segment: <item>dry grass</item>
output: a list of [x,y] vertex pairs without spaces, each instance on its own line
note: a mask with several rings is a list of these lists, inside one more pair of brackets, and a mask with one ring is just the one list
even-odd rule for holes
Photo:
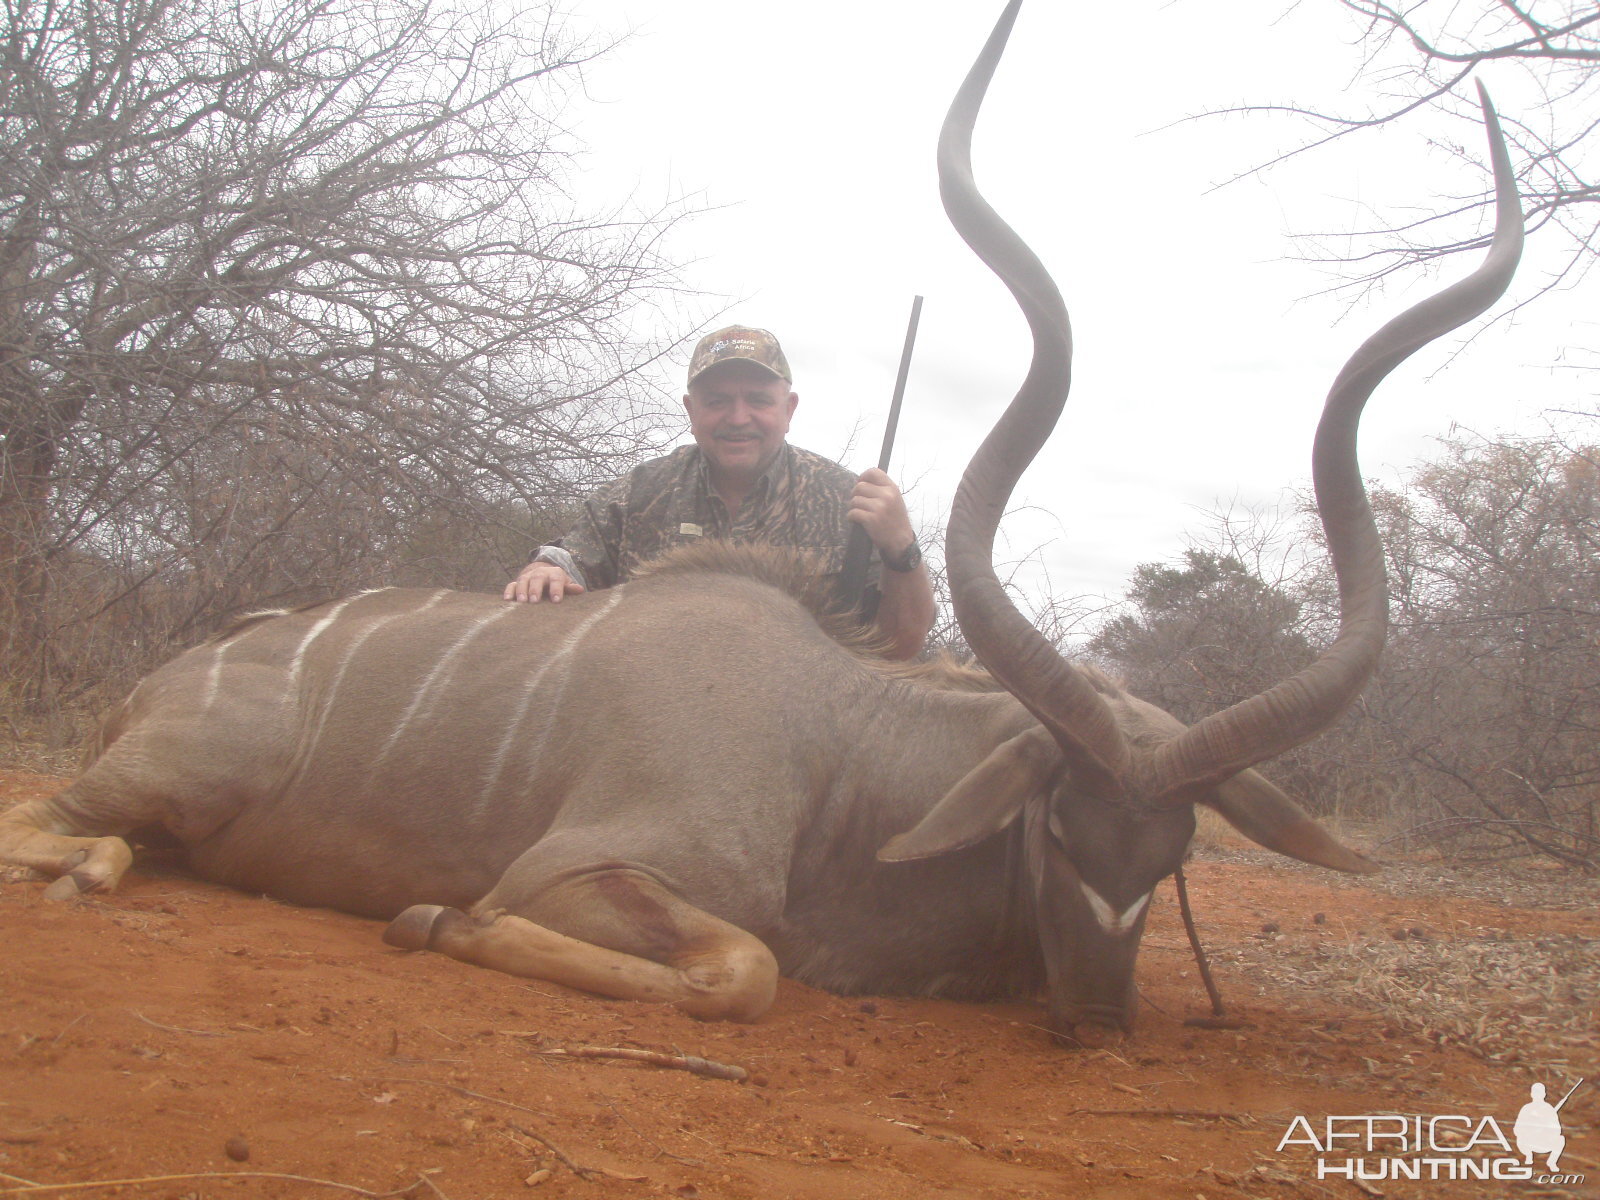
[[1595,998],[1600,995],[1600,944],[1594,939],[1566,935],[1520,936],[1486,932],[1477,937],[1442,941],[1411,939],[1365,944],[1353,942],[1307,950],[1273,946],[1249,966],[1263,980],[1310,992],[1335,991],[1399,1027],[1412,1031],[1439,1045],[1453,1045],[1487,1061],[1562,1075],[1581,1075],[1600,1053],[1600,1034],[1596,1025]]
[[83,742],[99,720],[96,713],[84,705],[43,717],[31,714],[26,707],[14,701],[0,689],[0,769],[24,770],[47,775],[70,776],[77,774]]
[[[1419,1034],[1438,1045],[1454,1045],[1486,1061],[1559,1076],[1591,1075],[1600,1051],[1600,937],[1560,931],[1561,921],[1551,920],[1549,929],[1525,932],[1526,920],[1501,928],[1493,913],[1589,913],[1600,907],[1600,881],[1533,861],[1487,869],[1459,868],[1437,861],[1387,863],[1382,875],[1348,878],[1316,871],[1319,882],[1337,889],[1356,889],[1397,899],[1466,900],[1485,907],[1465,908],[1449,930],[1435,930],[1401,922],[1376,937],[1347,933],[1311,940],[1254,934],[1217,947],[1253,981],[1301,995],[1338,995],[1354,1001],[1389,1025]],[[1237,861],[1275,861],[1279,870],[1312,871],[1254,849],[1225,847],[1201,852],[1201,857]]]

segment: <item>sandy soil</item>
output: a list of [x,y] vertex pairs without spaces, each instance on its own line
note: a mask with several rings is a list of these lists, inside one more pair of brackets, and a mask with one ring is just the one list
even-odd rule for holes
[[[1169,884],[1156,897],[1141,963],[1142,1028],[1114,1050],[1069,1053],[1050,1043],[1032,1006],[835,997],[785,982],[774,1010],[756,1026],[706,1025],[654,1005],[612,1002],[382,945],[380,924],[328,911],[298,909],[195,881],[158,856],[143,859],[116,895],[54,904],[17,871],[0,877],[0,1196],[309,1197],[383,1193],[462,1200],[538,1196],[764,1198],[1097,1197],[1101,1198],[1600,1196],[1599,920],[1595,882],[1534,868],[1463,874],[1425,863],[1400,863],[1375,882],[1341,880],[1248,851],[1208,851],[1188,867],[1189,888],[1225,1000],[1243,1027],[1213,1030],[1184,1024],[1209,1011]],[[1533,1081],[1559,1094],[1588,1075],[1561,1113],[1569,1141],[1561,1172],[1586,1178],[1554,1184],[1318,1180],[1318,1155],[1304,1144],[1277,1149],[1295,1118],[1388,1112],[1493,1116],[1508,1134]],[[564,1059],[550,1050],[630,1046],[745,1067],[745,1083],[630,1062]],[[0,807],[57,782],[13,772],[0,777]],[[56,1185],[141,1180],[71,1192]]]

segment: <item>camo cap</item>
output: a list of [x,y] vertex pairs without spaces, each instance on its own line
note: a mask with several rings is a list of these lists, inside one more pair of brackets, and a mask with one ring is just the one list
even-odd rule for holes
[[692,385],[695,379],[709,368],[721,362],[736,359],[749,361],[764,368],[777,377],[792,383],[790,367],[776,338],[766,330],[738,325],[733,325],[706,335],[696,346],[688,367],[688,383]]

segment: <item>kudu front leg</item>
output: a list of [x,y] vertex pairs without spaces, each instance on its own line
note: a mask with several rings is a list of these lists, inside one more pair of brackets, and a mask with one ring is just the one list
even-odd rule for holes
[[511,912],[498,901],[499,887],[469,914],[435,905],[415,905],[396,918],[384,933],[385,942],[405,949],[438,951],[457,959],[520,976],[541,979],[614,998],[669,1003],[700,1019],[754,1021],[767,1011],[775,995],[778,970],[774,955],[760,939],[685,902],[649,875],[636,870],[607,868],[571,877]]

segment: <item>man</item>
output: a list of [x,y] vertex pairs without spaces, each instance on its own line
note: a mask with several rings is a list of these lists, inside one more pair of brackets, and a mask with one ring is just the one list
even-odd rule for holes
[[691,357],[684,403],[695,444],[646,463],[596,492],[585,504],[585,513],[557,545],[545,546],[504,591],[505,599],[537,603],[625,581],[644,563],[676,546],[707,537],[790,546],[820,552],[830,574],[841,571],[851,522],[864,528],[882,564],[876,583],[876,625],[891,640],[895,657],[912,658],[919,652],[935,617],[932,589],[901,493],[887,474],[874,468],[857,478],[832,461],[789,444],[785,438],[798,403],[788,363],[776,339],[765,330],[732,325],[702,338]]

